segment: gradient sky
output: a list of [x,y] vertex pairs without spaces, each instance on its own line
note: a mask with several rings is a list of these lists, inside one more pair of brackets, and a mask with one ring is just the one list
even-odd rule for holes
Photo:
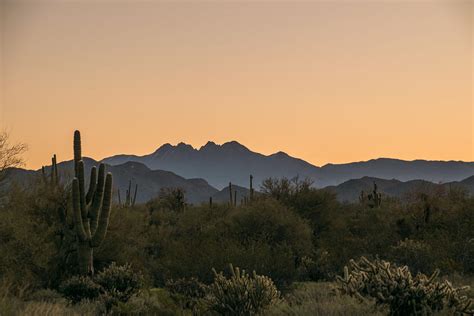
[[268,154],[281,150],[318,165],[389,157],[405,159],[474,160],[473,137],[473,29],[474,1],[327,1],[323,2],[137,1],[92,1],[0,0],[1,78],[0,127],[9,131],[13,140],[28,143],[27,166],[34,169],[48,163],[53,152],[60,160],[71,159],[73,129],[82,130],[84,154],[98,159],[118,153],[148,154],[167,141],[173,144],[183,141],[198,147],[210,140],[220,143],[235,139],[256,151]]

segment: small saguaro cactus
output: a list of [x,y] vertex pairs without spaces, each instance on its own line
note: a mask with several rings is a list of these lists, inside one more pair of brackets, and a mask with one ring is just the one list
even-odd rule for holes
[[94,271],[93,262],[93,249],[100,246],[105,237],[108,226],[111,206],[112,192],[112,173],[105,174],[105,165],[100,163],[98,174],[96,167],[92,167],[90,178],[90,184],[86,195],[85,190],[84,163],[82,159],[81,146],[81,138],[79,130],[74,132],[74,159],[75,177],[72,183],[72,196],[74,225],[77,237],[77,249],[79,273],[93,275]]
[[[56,154],[54,154],[51,160],[52,161],[50,179],[50,183],[49,183],[52,187],[56,187],[59,183],[59,178],[57,164],[57,159]],[[42,174],[43,182],[46,183],[48,182],[46,174],[45,168],[46,167],[42,166]]]
[[233,197],[232,184],[233,183],[229,182],[229,205],[232,206],[233,206]]
[[359,200],[362,205],[371,207],[372,208],[376,208],[380,207],[382,198],[382,194],[378,191],[377,185],[375,182],[373,183],[374,187],[372,193],[367,194],[363,191],[362,190],[359,196]]
[[374,181],[374,188],[372,194],[372,196],[374,207],[379,207],[381,204],[381,193],[378,192],[376,183]]
[[138,184],[135,184],[135,190],[132,197],[132,182],[133,181],[129,180],[129,185],[127,190],[126,191],[126,197],[124,204],[122,204],[121,199],[120,190],[118,189],[118,201],[120,206],[125,207],[131,207],[135,206],[138,190]]
[[253,200],[254,193],[253,184],[253,175],[250,175],[250,190],[249,194],[250,196],[250,200]]

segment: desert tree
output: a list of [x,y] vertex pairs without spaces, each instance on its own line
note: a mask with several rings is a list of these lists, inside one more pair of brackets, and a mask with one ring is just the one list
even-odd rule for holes
[[3,179],[4,181],[6,176],[8,168],[18,167],[23,165],[24,161],[22,155],[27,149],[26,144],[20,143],[13,144],[10,140],[9,134],[5,131],[0,131],[0,192],[2,188]]

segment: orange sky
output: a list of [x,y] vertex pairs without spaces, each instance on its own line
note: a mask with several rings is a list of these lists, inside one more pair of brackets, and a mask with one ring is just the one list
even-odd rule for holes
[[211,139],[218,143],[235,139],[256,151],[268,154],[281,150],[318,165],[363,160],[379,157],[410,159],[474,160],[473,141],[473,1],[366,1],[284,2],[119,1],[1,0],[0,31],[1,84],[0,127],[8,130],[14,140],[29,144],[27,167],[36,168],[48,163],[53,152],[62,160],[72,158],[72,130],[79,129],[83,132],[84,154],[98,159],[118,153],[147,154],[166,141],[174,144],[183,141],[199,147]]

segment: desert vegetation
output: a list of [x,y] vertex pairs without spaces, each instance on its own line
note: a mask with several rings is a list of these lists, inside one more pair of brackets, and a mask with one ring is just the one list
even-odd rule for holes
[[[196,206],[186,202],[186,192],[176,187],[157,192],[157,197],[144,204],[136,203],[130,184],[125,203],[112,204],[113,182],[105,164],[93,169],[87,179],[84,167],[80,134],[76,132],[74,138],[74,179],[64,179],[57,173],[55,156],[49,172],[45,170],[33,185],[27,187],[11,184],[0,188],[0,315],[85,315],[110,314],[201,315],[451,315],[473,315],[473,291],[466,286],[474,282],[474,198],[456,187],[434,192],[419,190],[399,199],[382,196],[375,185],[373,193],[361,194],[360,203],[340,203],[331,191],[313,188],[311,181],[292,179],[268,179],[242,203],[236,203],[236,194],[229,185],[229,202],[223,203],[211,202]],[[0,166],[14,167],[20,163],[24,147],[7,145],[6,139],[0,142]],[[0,177],[8,177],[8,168],[0,169]]]

